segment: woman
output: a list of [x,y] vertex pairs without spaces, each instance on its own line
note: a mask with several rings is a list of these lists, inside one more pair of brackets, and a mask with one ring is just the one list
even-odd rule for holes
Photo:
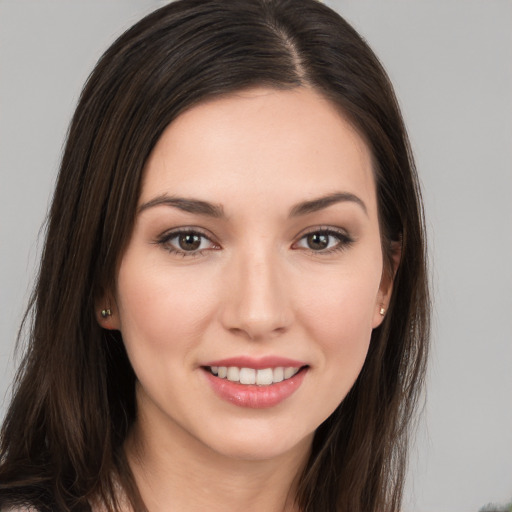
[[353,29],[333,11],[313,0],[181,0],[152,13],[119,38],[102,57],[85,86],[70,129],[48,223],[47,238],[31,307],[32,325],[30,340],[2,431],[0,478],[0,506],[49,510],[140,510],[398,511],[405,472],[408,427],[423,379],[428,336],[428,297],[420,194],[405,131],[390,83],[375,56]]

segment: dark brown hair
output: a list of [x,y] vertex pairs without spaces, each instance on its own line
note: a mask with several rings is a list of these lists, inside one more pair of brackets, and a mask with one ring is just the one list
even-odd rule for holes
[[317,430],[309,462],[300,479],[297,502],[303,512],[398,512],[405,473],[409,426],[424,377],[429,329],[429,310],[423,218],[417,178],[402,118],[390,83],[380,63],[361,37],[336,12],[313,0],[178,0],[152,13],[121,36],[101,58],[85,86],[71,124],[47,226],[47,235],[38,279],[26,318],[31,320],[26,351],[16,379],[13,398],[1,431],[0,504],[29,504],[41,511],[86,511],[96,498],[116,510],[115,489],[119,482],[137,511],[144,509],[124,455],[123,442],[136,416],[135,379],[119,333],[100,329],[95,317],[95,301],[114,284],[118,263],[132,229],[145,162],[166,126],[185,110],[206,99],[256,85],[278,88],[312,87],[331,100],[342,111],[365,138],[373,154],[383,252],[389,268],[392,240],[401,244],[402,253],[388,313],[382,325],[374,331],[364,368],[347,397]]

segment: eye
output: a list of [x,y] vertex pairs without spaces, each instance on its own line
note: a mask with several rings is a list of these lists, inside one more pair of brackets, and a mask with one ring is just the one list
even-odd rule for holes
[[213,249],[219,249],[218,245],[214,243],[211,239],[201,232],[194,230],[186,230],[182,229],[166,233],[156,241],[157,243],[165,247],[169,252],[186,256],[200,255],[203,251]]
[[338,250],[342,250],[346,248],[353,242],[352,238],[343,232],[331,228],[329,229],[321,229],[314,231],[312,231],[301,237],[297,243],[293,247],[307,250],[318,253],[330,253]]
[[205,241],[201,234],[193,233],[184,233],[178,235],[171,240],[175,239],[177,244],[179,248],[185,251],[194,251],[199,250]]

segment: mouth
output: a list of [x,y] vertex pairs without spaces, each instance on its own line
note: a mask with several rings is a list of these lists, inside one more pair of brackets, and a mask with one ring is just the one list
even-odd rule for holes
[[310,365],[303,361],[275,355],[269,355],[261,357],[253,357],[241,355],[228,358],[205,362],[200,367],[211,388],[220,398],[240,407],[260,409],[274,407],[284,402],[298,391],[310,369]]
[[204,366],[203,369],[219,379],[224,379],[231,382],[243,385],[254,385],[263,387],[277,384],[292,378],[300,372],[307,369],[307,365],[299,367],[285,366],[262,368],[257,369],[248,367],[228,366]]

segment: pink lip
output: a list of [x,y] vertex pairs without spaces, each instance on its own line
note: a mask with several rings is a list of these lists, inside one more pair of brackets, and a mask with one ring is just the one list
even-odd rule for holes
[[[281,382],[266,386],[250,385],[246,385],[220,378],[214,375],[207,370],[203,368],[203,372],[214,392],[221,398],[237,406],[257,409],[264,408],[269,408],[278,405],[299,389],[308,370],[306,366],[300,370],[297,374],[290,378]],[[271,367],[267,365],[262,367],[266,368]]]
[[299,368],[307,365],[307,363],[300,361],[290,359],[276,356],[266,356],[259,358],[255,358],[247,356],[241,356],[208,362],[200,366],[219,366],[260,369],[282,367],[294,367]]

